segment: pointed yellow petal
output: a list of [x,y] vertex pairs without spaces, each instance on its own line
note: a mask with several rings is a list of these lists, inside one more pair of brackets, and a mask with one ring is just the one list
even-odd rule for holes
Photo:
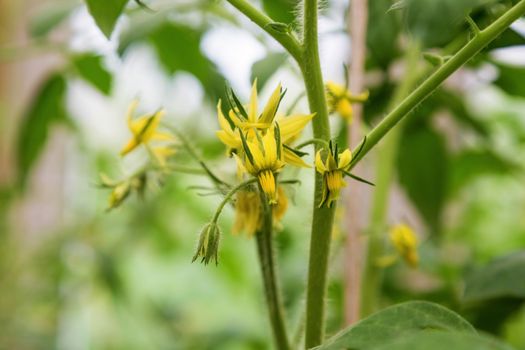
[[340,99],[335,107],[335,109],[341,117],[345,119],[349,123],[351,122],[353,113],[353,109],[351,104],[349,100],[345,98],[341,99]]
[[277,144],[276,144],[274,128],[273,127],[268,130],[268,131],[263,137],[263,144],[265,156],[265,165],[268,166],[271,164],[275,163],[277,159]]
[[284,162],[293,166],[302,167],[312,167],[306,163],[303,159],[293,152],[288,149],[285,148],[283,153],[284,157]]
[[296,136],[300,134],[303,129],[314,116],[314,114],[310,114],[308,115],[297,115],[281,118],[279,118],[279,124],[281,136],[281,140],[284,145],[292,141]]
[[350,165],[352,158],[351,150],[347,149],[346,150],[342,152],[339,156],[339,169],[347,170],[345,169]]
[[241,147],[241,142],[240,138],[234,138],[236,137],[232,136],[236,134],[229,133],[223,130],[218,130],[220,131],[216,131],[216,135],[222,143],[229,147],[236,149]]
[[176,139],[174,136],[168,133],[164,132],[156,132],[152,135],[151,140],[162,141],[175,141]]
[[219,125],[222,130],[231,130],[231,127],[224,115],[222,111],[222,101],[219,99],[217,106],[217,113]]
[[271,123],[273,120],[277,111],[277,109],[279,105],[281,93],[281,84],[279,83],[277,87],[272,94],[267,103],[263,111],[260,120],[259,118],[259,122],[264,123]]
[[318,173],[324,174],[327,170],[324,163],[323,162],[321,156],[321,152],[320,150],[316,153],[315,162],[315,166]]
[[135,138],[134,136],[126,145],[122,150],[121,149],[120,155],[123,156],[129,153],[136,148],[139,144]]
[[252,88],[249,106],[248,113],[248,118],[250,122],[256,122],[257,120],[258,105],[257,96],[257,79],[255,79],[253,83]]

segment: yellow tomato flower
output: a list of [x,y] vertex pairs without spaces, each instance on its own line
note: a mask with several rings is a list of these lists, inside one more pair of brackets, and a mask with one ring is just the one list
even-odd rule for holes
[[233,227],[233,233],[237,234],[243,231],[252,236],[256,231],[260,229],[261,223],[261,206],[260,197],[258,193],[254,191],[239,191],[236,196],[235,209],[235,221]]
[[134,100],[129,107],[127,115],[128,126],[132,134],[132,137],[120,153],[123,156],[129,153],[142,144],[143,145],[148,146],[149,142],[154,140],[163,141],[171,141],[174,139],[171,135],[157,131],[160,122],[165,113],[165,110],[160,110],[152,114],[148,114],[135,119],[132,118],[138,105],[138,100]]
[[[235,220],[233,228],[233,234],[237,234],[244,231],[250,237],[254,235],[261,227],[263,218],[262,217],[262,208],[259,194],[255,191],[244,190],[238,192],[235,204]],[[277,202],[272,208],[272,213],[275,226],[279,226],[280,221],[286,212],[288,205],[288,199],[282,186],[278,186],[277,193],[278,191]]]
[[262,135],[258,130],[255,130],[255,140],[247,140],[245,136],[241,133],[241,139],[243,146],[244,156],[243,163],[246,171],[252,175],[257,177],[260,185],[263,191],[267,196],[271,205],[277,204],[276,180],[275,176],[285,164],[282,160],[282,144],[280,140],[280,135],[278,123],[267,130],[266,134]]
[[352,120],[353,111],[351,102],[357,102],[361,103],[367,101],[369,93],[365,92],[358,95],[354,95],[343,85],[328,81],[325,85],[326,89],[327,101],[330,113],[336,112],[344,119],[345,119],[349,124]]
[[418,241],[417,237],[412,229],[408,225],[404,224],[398,224],[391,229],[390,234],[390,239],[393,245],[399,254],[405,261],[408,264],[413,267],[418,267],[419,258],[417,249],[418,245]]
[[351,151],[347,149],[340,154],[338,152],[337,147],[333,148],[331,143],[329,149],[326,159],[323,162],[321,155],[321,151],[317,152],[315,160],[316,171],[323,175],[323,192],[322,199],[318,207],[324,206],[325,202],[329,208],[332,202],[338,199],[341,188],[345,187],[347,183],[343,180],[344,172],[348,170],[352,159]]
[[[235,152],[242,150],[242,145],[240,133],[243,133],[247,140],[252,140],[256,135],[256,131],[260,131],[263,135],[278,121],[281,133],[281,142],[287,146],[295,140],[307,124],[314,116],[314,114],[303,115],[281,116],[276,117],[278,108],[282,97],[282,89],[280,83],[274,90],[261,114],[258,111],[258,97],[255,79],[252,88],[250,100],[247,106],[234,107],[225,115],[222,110],[222,103],[219,99],[217,110],[218,119],[221,130],[216,132],[218,138],[229,148],[228,153]],[[283,158],[284,162],[296,166],[308,167],[308,165],[289,147],[283,148]]]

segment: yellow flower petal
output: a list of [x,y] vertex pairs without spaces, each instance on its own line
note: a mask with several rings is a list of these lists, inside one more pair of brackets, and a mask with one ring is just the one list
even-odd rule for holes
[[335,107],[335,111],[343,118],[349,123],[352,121],[353,111],[352,105],[351,104],[349,100],[345,98],[341,98],[337,103]]
[[340,154],[339,155],[339,169],[341,169],[346,170],[346,168],[350,165],[352,158],[351,150],[347,149]]
[[279,83],[277,87],[272,94],[267,103],[262,113],[261,118],[259,118],[259,122],[264,123],[271,123],[273,120],[277,111],[277,109],[279,105],[281,94],[281,84]]
[[310,167],[303,159],[296,154],[290,150],[285,148],[283,154],[283,156],[284,162],[290,165],[300,167]]
[[328,171],[321,157],[321,150],[318,151],[317,151],[315,159],[315,165],[317,172],[323,174]]
[[314,114],[310,114],[308,115],[297,115],[286,117],[280,118],[278,119],[281,135],[281,139],[284,144],[291,142],[295,137],[301,133],[304,128],[308,123],[314,116]]
[[257,116],[258,111],[257,90],[257,79],[255,79],[253,83],[251,93],[249,106],[248,111],[248,118],[249,122],[256,122],[257,120],[258,114]]

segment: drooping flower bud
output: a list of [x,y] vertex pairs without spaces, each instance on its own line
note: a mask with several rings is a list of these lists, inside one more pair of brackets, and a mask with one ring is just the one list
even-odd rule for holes
[[212,222],[204,226],[204,227],[201,231],[196,251],[193,257],[192,262],[193,262],[199,258],[201,258],[201,262],[207,265],[211,260],[215,260],[216,266],[218,263],[218,251],[221,232],[219,227],[216,223]]

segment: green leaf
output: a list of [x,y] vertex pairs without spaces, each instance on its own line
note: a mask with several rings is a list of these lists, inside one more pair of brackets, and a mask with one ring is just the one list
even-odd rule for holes
[[489,149],[467,149],[456,155],[454,157],[451,161],[451,170],[450,193],[455,194],[472,181],[475,177],[483,175],[503,175],[508,174],[512,171],[518,169],[517,165],[501,157]]
[[102,31],[105,36],[109,39],[114,29],[116,23],[126,6],[129,0],[86,0],[87,5],[89,13],[91,14],[100,30]]
[[252,67],[251,72],[251,81],[253,81],[257,78],[261,91],[269,79],[280,67],[287,59],[287,55],[283,53],[270,53],[265,57],[255,62]]
[[398,162],[398,170],[400,183],[401,183],[412,201],[433,232],[438,232],[440,228],[442,211],[446,195],[448,175],[448,156],[443,137],[427,126],[423,125],[413,126],[405,130],[401,141]]
[[103,65],[102,61],[102,57],[97,55],[91,54],[86,54],[80,56],[74,57],[73,64],[79,74],[82,78],[90,83],[99,90],[103,93],[107,95],[110,93],[112,84],[112,76]]
[[150,39],[157,52],[160,61],[167,71],[172,74],[178,71],[185,71],[191,73],[201,82],[209,97],[215,100],[217,96],[222,96],[224,92],[224,79],[218,72],[215,66],[200,50],[200,44],[202,35],[202,31],[187,26],[170,23],[165,23],[154,30],[150,35]]
[[398,41],[397,38],[399,34],[401,26],[400,21],[400,15],[395,11],[387,11],[392,5],[392,0],[375,0],[370,2],[369,7],[369,17],[367,33],[367,44],[370,57],[372,63],[380,66],[381,68],[386,69],[391,61],[399,55]]
[[499,71],[499,75],[497,80],[493,83],[502,89],[502,90],[511,95],[517,95],[515,96],[525,97],[525,84],[522,83],[525,81],[525,66],[516,66],[499,63],[495,63],[495,64]]
[[463,299],[463,303],[474,303],[486,301],[494,299],[508,297],[525,299],[525,269],[525,251],[520,251],[493,261],[486,266],[472,273],[466,280],[465,289]]
[[439,350],[447,349],[454,350],[512,350],[513,348],[491,337],[472,334],[457,333],[449,332],[441,332],[425,331],[399,338],[390,343],[374,348],[374,350],[406,350],[410,349]]
[[431,47],[442,46],[454,39],[460,33],[467,27],[465,20],[466,16],[474,9],[486,3],[487,0],[406,0],[404,10],[407,25],[411,33],[421,41],[425,47]]
[[298,0],[263,0],[263,8],[266,13],[274,20],[278,22],[288,23],[286,24],[292,23],[295,19],[294,15]]
[[525,45],[525,36],[517,32],[511,28],[508,28],[492,42],[489,44],[488,48],[489,50],[506,47],[515,46]]
[[17,150],[17,156],[18,162],[17,166],[19,183],[23,189],[30,171],[44,148],[49,130],[53,122],[67,119],[64,104],[66,88],[66,82],[62,75],[56,74],[48,78],[41,86],[23,120],[19,130]]
[[[390,344],[397,339],[427,330],[431,330],[435,332],[442,332],[447,335],[456,333],[476,334],[474,328],[466,321],[455,313],[437,304],[421,301],[413,301],[389,307],[366,318],[347,329],[337,334],[316,350],[339,350],[343,349],[362,350],[381,348]],[[418,348],[404,348],[408,349],[420,349]]]

